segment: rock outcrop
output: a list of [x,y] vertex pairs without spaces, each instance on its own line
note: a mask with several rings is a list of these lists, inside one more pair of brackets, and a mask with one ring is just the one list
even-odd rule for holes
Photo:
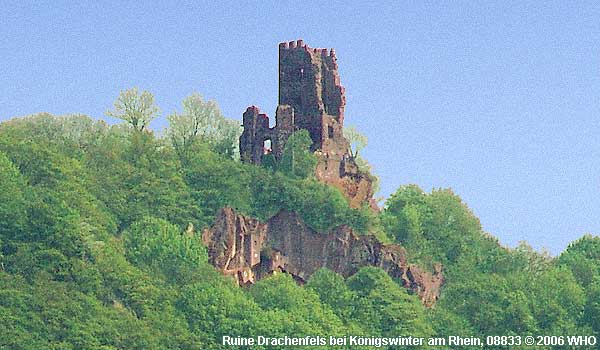
[[214,225],[205,231],[202,238],[208,249],[210,262],[224,274],[233,276],[240,285],[250,284],[263,277],[278,272],[290,273],[298,282],[303,283],[319,268],[325,267],[347,277],[357,272],[361,267],[368,266],[380,267],[393,277],[399,279],[403,286],[417,294],[426,306],[433,306],[439,295],[440,288],[444,281],[440,266],[436,266],[435,271],[431,273],[417,266],[407,262],[405,249],[395,244],[386,245],[381,243],[373,236],[357,236],[348,226],[340,226],[325,234],[316,232],[307,225],[294,212],[282,211],[263,224],[255,219],[236,214],[232,208],[223,208],[218,215]]

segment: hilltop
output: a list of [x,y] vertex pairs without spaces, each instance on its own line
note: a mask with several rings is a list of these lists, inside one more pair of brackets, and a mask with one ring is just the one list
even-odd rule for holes
[[[425,192],[415,185],[403,185],[378,209],[371,200],[377,180],[343,128],[343,90],[332,69],[333,51],[310,51],[297,42],[279,47],[296,59],[304,52],[310,65],[320,65],[321,73],[310,74],[307,65],[301,73],[301,84],[283,74],[285,91],[300,91],[298,96],[312,96],[308,91],[317,91],[323,100],[280,99],[275,129],[270,128],[256,108],[250,108],[241,131],[237,123],[223,116],[214,102],[193,94],[184,100],[182,111],[168,116],[169,127],[161,137],[147,127],[158,114],[151,92],[123,90],[110,113],[124,122],[113,126],[83,115],[55,116],[44,113],[0,122],[0,349],[228,349],[221,342],[223,336],[395,336],[579,335],[600,335],[600,238],[589,235],[580,238],[556,259],[536,252],[525,243],[513,250],[501,246],[496,238],[486,233],[467,205],[448,188]],[[316,120],[320,134],[304,120]],[[245,279],[243,272],[252,272],[256,279]]]

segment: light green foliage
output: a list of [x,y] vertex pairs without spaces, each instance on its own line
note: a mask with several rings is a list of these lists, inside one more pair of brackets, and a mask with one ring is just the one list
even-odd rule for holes
[[287,140],[278,168],[280,170],[287,175],[294,178],[304,178],[313,177],[317,163],[317,159],[310,149],[312,141],[307,130],[302,129],[302,130],[294,132]]
[[121,129],[110,128],[106,137],[93,151],[86,154],[85,162],[91,178],[90,191],[107,206],[108,210],[116,217],[119,228],[122,229],[146,216],[151,216],[165,219],[184,228],[190,222],[201,228],[204,223],[204,215],[202,209],[194,202],[183,176],[180,163],[173,151],[151,135],[146,133],[134,133],[124,137]]
[[600,278],[600,237],[594,236],[588,234],[576,241],[570,244],[566,251],[561,254],[559,258],[560,264],[568,266],[572,270],[575,277],[582,286],[586,287],[593,283],[596,279]]
[[427,321],[425,308],[416,296],[408,294],[406,290],[393,281],[383,270],[371,267],[366,267],[361,269],[347,280],[348,285],[358,296],[351,316],[359,324],[363,325],[370,333],[385,336],[404,336],[427,337],[432,335],[433,331]]
[[[466,325],[454,320],[460,327],[472,328],[476,334],[494,335],[501,334],[534,334],[538,332],[553,334],[581,332],[580,320],[586,297],[569,270],[556,266],[556,261],[546,254],[535,252],[526,242],[512,250],[501,247],[494,238],[482,231],[479,222],[459,198],[449,190],[436,190],[426,194],[414,184],[402,187],[387,200],[382,222],[388,233],[407,248],[411,256],[426,266],[436,262],[442,262],[447,281],[438,306],[440,311],[452,319],[459,315],[467,321]],[[560,259],[578,272],[582,280],[588,280],[593,274],[587,266],[590,261],[583,259],[579,251],[599,251],[593,248],[589,249],[588,241],[579,244],[587,248],[579,250],[574,246],[570,253]],[[434,325],[444,330],[446,326],[438,323]]]
[[309,324],[308,328],[296,336],[317,335],[340,335],[343,330],[343,324],[328,305],[321,303],[318,295],[311,289],[303,288],[297,285],[290,275],[284,274],[279,274],[262,280],[255,284],[249,291],[255,301],[262,309],[270,311],[283,311],[294,317],[302,320]]
[[349,151],[352,157],[358,158],[359,152],[367,146],[368,142],[368,138],[359,132],[355,127],[351,126],[346,126],[343,130],[344,137],[349,141],[350,147]]
[[238,139],[241,133],[241,129],[239,122],[225,118],[219,109],[216,102],[212,100],[204,101],[203,97],[198,93],[194,93],[183,100],[183,112],[180,114],[174,113],[167,117],[169,124],[167,134],[173,146],[180,156],[185,159],[188,157],[192,146],[195,142],[201,142],[210,144],[213,150],[220,154],[233,158],[239,153],[238,148]]
[[7,349],[124,349],[165,349],[160,343],[160,335],[153,332],[148,323],[137,319],[127,312],[103,305],[100,301],[91,296],[79,292],[65,284],[41,280],[37,280],[30,284],[25,284],[17,277],[0,272],[0,326],[3,330],[0,334],[0,346]]
[[260,171],[251,174],[250,185],[252,192],[250,215],[263,219],[267,219],[274,215],[282,209],[297,212],[308,225],[320,232],[324,232],[342,224],[346,224],[353,228],[359,233],[365,233],[373,224],[372,212],[368,208],[356,209],[351,209],[342,193],[338,190],[312,179],[292,179],[278,172],[272,173],[257,167]]
[[114,110],[110,110],[106,112],[107,116],[116,118],[124,121],[131,125],[132,128],[137,131],[144,131],[148,126],[151,121],[157,117],[159,113],[159,109],[154,102],[154,97],[150,92],[146,91],[139,92],[136,87],[130,89],[122,90],[114,104]]
[[422,216],[424,212],[425,198],[425,194],[421,189],[414,185],[403,186],[387,200],[384,214],[382,220],[390,235],[395,238],[398,242],[405,244],[410,241],[414,241],[416,244],[420,244],[423,239],[422,234]]
[[569,333],[570,334],[576,331],[575,325],[579,321],[583,311],[585,302],[585,295],[583,289],[577,283],[572,274],[568,269],[560,268],[549,269],[529,282],[527,289],[527,296],[536,296],[529,301],[532,303],[533,316],[540,328],[552,333],[556,335]]
[[342,276],[328,269],[322,268],[313,274],[306,285],[308,288],[312,289],[318,294],[321,301],[326,304],[329,305],[339,318],[343,320],[349,320],[352,313],[357,296],[347,285]]
[[[428,322],[434,330],[435,337],[445,337],[459,335],[464,337],[475,336],[478,334],[471,326],[469,322],[461,315],[453,313],[446,308],[440,307],[438,304],[435,308],[428,310],[427,315]],[[455,346],[441,346],[434,349],[449,349],[447,350],[455,349]],[[460,348],[467,349],[477,349],[480,347],[470,347],[466,346]]]
[[344,137],[349,141],[349,147],[348,152],[354,159],[358,167],[363,173],[368,175],[371,178],[372,184],[373,193],[377,193],[379,191],[380,181],[379,177],[374,175],[372,167],[367,160],[358,153],[368,145],[368,138],[364,135],[359,132],[355,127],[351,126],[346,126],[343,130]]
[[[581,286],[585,295],[585,303],[584,310],[581,322],[592,330],[593,334],[600,339],[600,237],[594,236],[588,234],[576,241],[570,244],[568,248],[559,256],[558,263],[563,267],[569,269],[577,283]],[[568,317],[572,317],[571,314],[580,305],[577,303],[571,307]],[[563,288],[566,288],[574,283],[569,280],[569,284]],[[600,350],[600,344],[596,347]]]
[[520,270],[528,272],[535,275],[538,275],[548,270],[552,265],[553,261],[551,256],[547,252],[537,253],[526,241],[521,241],[517,247],[511,251],[511,256],[512,264]]
[[[9,298],[3,298],[0,328],[8,330],[0,336],[1,346],[8,344],[9,348],[49,348],[146,349],[220,349],[219,334],[288,335],[293,332],[300,334],[340,334],[341,322],[327,304],[322,304],[315,292],[306,292],[289,280],[276,287],[289,293],[288,298],[306,301],[310,314],[274,309],[264,311],[247,295],[208,265],[205,250],[197,234],[210,223],[217,210],[226,205],[232,205],[241,211],[264,219],[282,209],[297,210],[313,227],[324,228],[345,223],[366,227],[369,219],[358,211],[351,209],[338,191],[311,179],[296,179],[258,167],[237,162],[216,152],[213,146],[205,142],[194,142],[185,164],[170,145],[148,133],[132,133],[130,127],[93,122],[84,116],[55,117],[42,114],[0,124],[1,211],[10,219],[2,222],[0,274],[19,283],[0,283],[0,291],[25,298],[8,306]],[[193,237],[182,233],[191,222],[195,228]],[[44,324],[47,319],[40,309],[57,322]]]
[[261,318],[264,317],[260,308],[238,288],[230,283],[203,281],[188,285],[183,290],[177,306],[186,317],[190,330],[201,337],[205,343],[213,344],[213,349],[226,349],[226,347],[216,347],[216,344],[220,344],[223,335],[236,336],[264,335],[265,333],[258,330],[262,322]]
[[[306,133],[294,133],[284,162],[270,169],[236,162],[227,152],[234,136],[223,136],[223,147],[198,135],[183,158],[172,142],[138,130],[147,130],[148,118],[128,119],[129,124],[110,125],[79,115],[56,117],[45,113],[0,123],[0,345],[2,349],[227,349],[221,345],[221,335],[259,336],[348,335],[386,336],[571,334],[600,335],[600,238],[589,235],[573,243],[558,259],[536,252],[525,243],[514,249],[504,248],[480,227],[478,220],[451,190],[435,190],[427,194],[414,185],[403,186],[387,201],[385,211],[379,215],[368,209],[351,209],[341,192],[312,178],[315,163]],[[435,309],[425,309],[417,298],[379,268],[363,268],[347,280],[325,268],[314,273],[305,286],[300,286],[286,273],[264,279],[249,289],[240,288],[209,265],[198,233],[211,224],[217,211],[227,204],[241,213],[265,220],[282,210],[294,211],[313,229],[323,233],[338,225],[348,224],[357,232],[392,238],[407,248],[410,263],[418,262],[427,268],[441,261],[446,281]],[[138,105],[141,115],[155,115],[147,97]],[[198,97],[191,97],[183,109],[193,114]],[[127,109],[123,103],[119,109],[125,119]],[[185,231],[191,223],[195,230]]]
[[187,264],[197,268],[206,263],[208,259],[206,249],[197,235],[190,233],[183,233],[177,226],[173,225],[162,219],[147,217],[139,221],[132,224],[123,234],[123,240],[129,260],[138,265],[142,264],[161,269],[166,272],[173,274],[169,267]]
[[483,270],[497,268],[496,261],[490,262],[490,258],[499,259],[509,253],[504,252],[495,239],[482,231],[479,221],[465,204],[449,189],[433,190],[430,194],[424,193],[417,185],[407,185],[399,188],[386,202],[386,207],[382,217],[382,222],[389,235],[408,248],[414,258],[426,264],[437,261],[451,267],[459,265],[466,265]]
[[[504,334],[508,331],[513,330],[515,334],[523,332],[532,331],[530,322],[533,321],[530,311],[522,312],[515,312],[523,307],[522,302],[528,308],[528,301],[521,298],[519,293],[513,294],[512,288],[506,278],[495,274],[488,275],[479,274],[471,276],[469,283],[456,283],[448,286],[444,291],[440,304],[441,309],[448,309],[459,315],[463,315],[475,329],[477,334],[491,335],[496,334]],[[512,310],[511,314],[506,313],[505,310]],[[509,325],[506,318],[511,318]]]

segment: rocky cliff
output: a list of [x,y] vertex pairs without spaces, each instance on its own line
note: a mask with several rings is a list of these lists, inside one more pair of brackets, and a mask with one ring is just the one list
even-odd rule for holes
[[340,226],[325,234],[317,232],[309,227],[294,212],[282,211],[264,223],[236,213],[230,208],[223,208],[217,217],[214,225],[205,231],[202,238],[208,249],[210,262],[226,275],[231,275],[241,285],[254,283],[258,279],[277,272],[289,273],[300,283],[305,282],[318,268],[324,267],[348,277],[364,266],[373,266],[382,268],[391,276],[398,279],[403,286],[417,294],[426,306],[433,306],[439,296],[440,288],[444,281],[440,266],[436,266],[433,273],[407,262],[405,249],[395,244],[386,245],[381,243],[373,236],[357,236],[348,226]]

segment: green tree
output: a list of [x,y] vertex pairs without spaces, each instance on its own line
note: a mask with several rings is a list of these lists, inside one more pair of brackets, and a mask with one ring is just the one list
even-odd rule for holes
[[293,133],[287,140],[280,162],[278,169],[282,171],[287,175],[294,178],[306,178],[314,176],[315,170],[317,163],[317,159],[313,152],[310,149],[312,141],[307,130],[303,129]]
[[329,305],[339,318],[347,322],[350,320],[350,316],[353,310],[356,295],[346,284],[344,278],[340,275],[332,271],[325,268],[321,268],[311,276],[306,286],[316,292],[323,303]]
[[584,315],[583,321],[594,331],[597,336],[600,336],[600,279],[598,279],[590,285],[587,291],[587,298]]
[[216,102],[212,100],[204,101],[203,97],[198,93],[194,93],[183,100],[183,114],[174,113],[167,117],[169,124],[167,134],[170,139],[173,146],[180,156],[186,156],[194,142],[204,142],[209,143],[216,152],[233,158],[237,152],[238,140],[241,130],[239,122],[225,118],[222,114]]
[[389,275],[379,268],[367,267],[361,269],[347,280],[348,286],[358,295],[352,316],[359,324],[363,325],[370,334],[388,336],[404,336],[427,337],[432,334],[432,330],[427,321],[426,311],[424,307],[416,296],[408,294],[405,288],[400,287]]
[[186,233],[182,233],[178,227],[167,222],[167,221],[150,217],[146,217],[141,220],[134,223],[123,233],[123,239],[128,257],[134,264],[150,266],[161,269],[167,274],[175,272],[177,267],[181,265],[187,265],[197,268],[206,263],[208,259],[206,249],[199,238],[192,232]]
[[531,279],[530,275],[525,289],[528,296],[529,301],[532,305],[532,314],[537,323],[539,328],[550,334],[556,335],[565,334],[574,334],[579,323],[585,306],[585,294],[583,289],[577,283],[572,273],[569,269],[562,267],[549,269]]
[[[80,115],[57,117],[45,113],[0,123],[0,330],[0,348],[23,349],[223,349],[221,335],[259,336],[360,334],[365,335],[449,335],[600,334],[600,238],[587,235],[574,243],[556,260],[523,244],[515,249],[502,248],[496,239],[482,231],[479,221],[451,190],[436,190],[426,194],[415,185],[403,186],[387,201],[384,213],[351,209],[343,195],[336,189],[313,179],[314,159],[306,133],[294,135],[278,171],[241,163],[223,155],[233,137],[222,146],[197,133],[183,160],[172,143],[146,132],[130,132],[147,129],[147,121],[109,126]],[[348,224],[357,232],[374,234],[380,219],[387,233],[407,249],[409,263],[443,262],[445,283],[435,309],[425,309],[418,298],[379,268],[363,268],[347,279],[326,269],[319,270],[301,287],[286,273],[263,279],[250,288],[241,289],[207,263],[207,251],[196,234],[213,222],[214,213],[227,204],[242,213],[265,220],[282,210],[292,211],[317,232],[325,232],[338,225]],[[196,229],[183,233],[190,222]],[[196,100],[185,108],[191,111]]]
[[157,117],[159,113],[159,109],[155,104],[154,97],[150,92],[146,91],[139,92],[136,87],[126,90],[122,90],[114,104],[114,110],[110,110],[106,112],[107,116],[123,120],[132,126],[135,131],[142,131],[146,129],[151,121]]
[[[444,307],[438,303],[435,307],[429,310],[427,314],[429,322],[432,326],[434,333],[436,337],[446,337],[454,335],[459,335],[465,337],[472,336],[476,336],[477,334],[463,315],[456,314]],[[454,347],[448,346],[439,348],[443,349],[454,349]],[[460,347],[464,349],[471,349],[468,347]],[[472,347],[476,349],[480,347]],[[438,350],[438,347],[434,348]]]
[[262,324],[268,321],[262,311],[257,304],[229,281],[218,278],[211,280],[204,280],[190,284],[182,288],[181,294],[176,304],[178,309],[185,317],[191,331],[202,339],[205,345],[202,349],[228,349],[220,343],[224,335],[231,336],[249,336],[268,335],[267,331],[259,330]]
[[359,132],[355,127],[351,126],[346,126],[343,130],[344,137],[349,141],[349,152],[352,157],[357,158],[359,157],[359,153],[363,148],[367,146],[368,142],[368,138]]
[[438,305],[466,318],[476,331],[477,334],[486,335],[506,334],[507,330],[505,323],[506,311],[510,304],[509,300],[511,291],[511,287],[505,278],[495,274],[490,275],[476,274],[468,279],[469,283],[461,283],[458,281],[446,287]]
[[326,336],[329,335],[340,335],[343,331],[343,324],[328,305],[321,303],[318,295],[311,289],[300,287],[289,274],[278,274],[259,281],[248,291],[255,301],[263,310],[275,311],[279,310],[287,312],[290,316],[293,315],[301,322],[305,322],[309,324],[308,333],[302,335],[309,335],[309,334]]
[[570,244],[566,250],[559,256],[559,263],[562,265],[569,266],[578,282],[585,288],[594,282],[596,278],[600,278],[600,237],[594,236],[587,234]]
[[344,137],[349,141],[349,147],[348,151],[349,153],[356,163],[360,171],[367,175],[372,180],[372,185],[373,193],[377,193],[379,191],[380,181],[379,177],[375,176],[373,173],[371,164],[363,157],[361,157],[358,153],[368,145],[368,138],[364,135],[359,132],[355,127],[351,126],[346,126],[343,130]]
[[24,193],[25,182],[18,170],[2,151],[0,151],[0,241],[5,241],[18,236],[21,230],[23,230],[26,222],[26,205]]

